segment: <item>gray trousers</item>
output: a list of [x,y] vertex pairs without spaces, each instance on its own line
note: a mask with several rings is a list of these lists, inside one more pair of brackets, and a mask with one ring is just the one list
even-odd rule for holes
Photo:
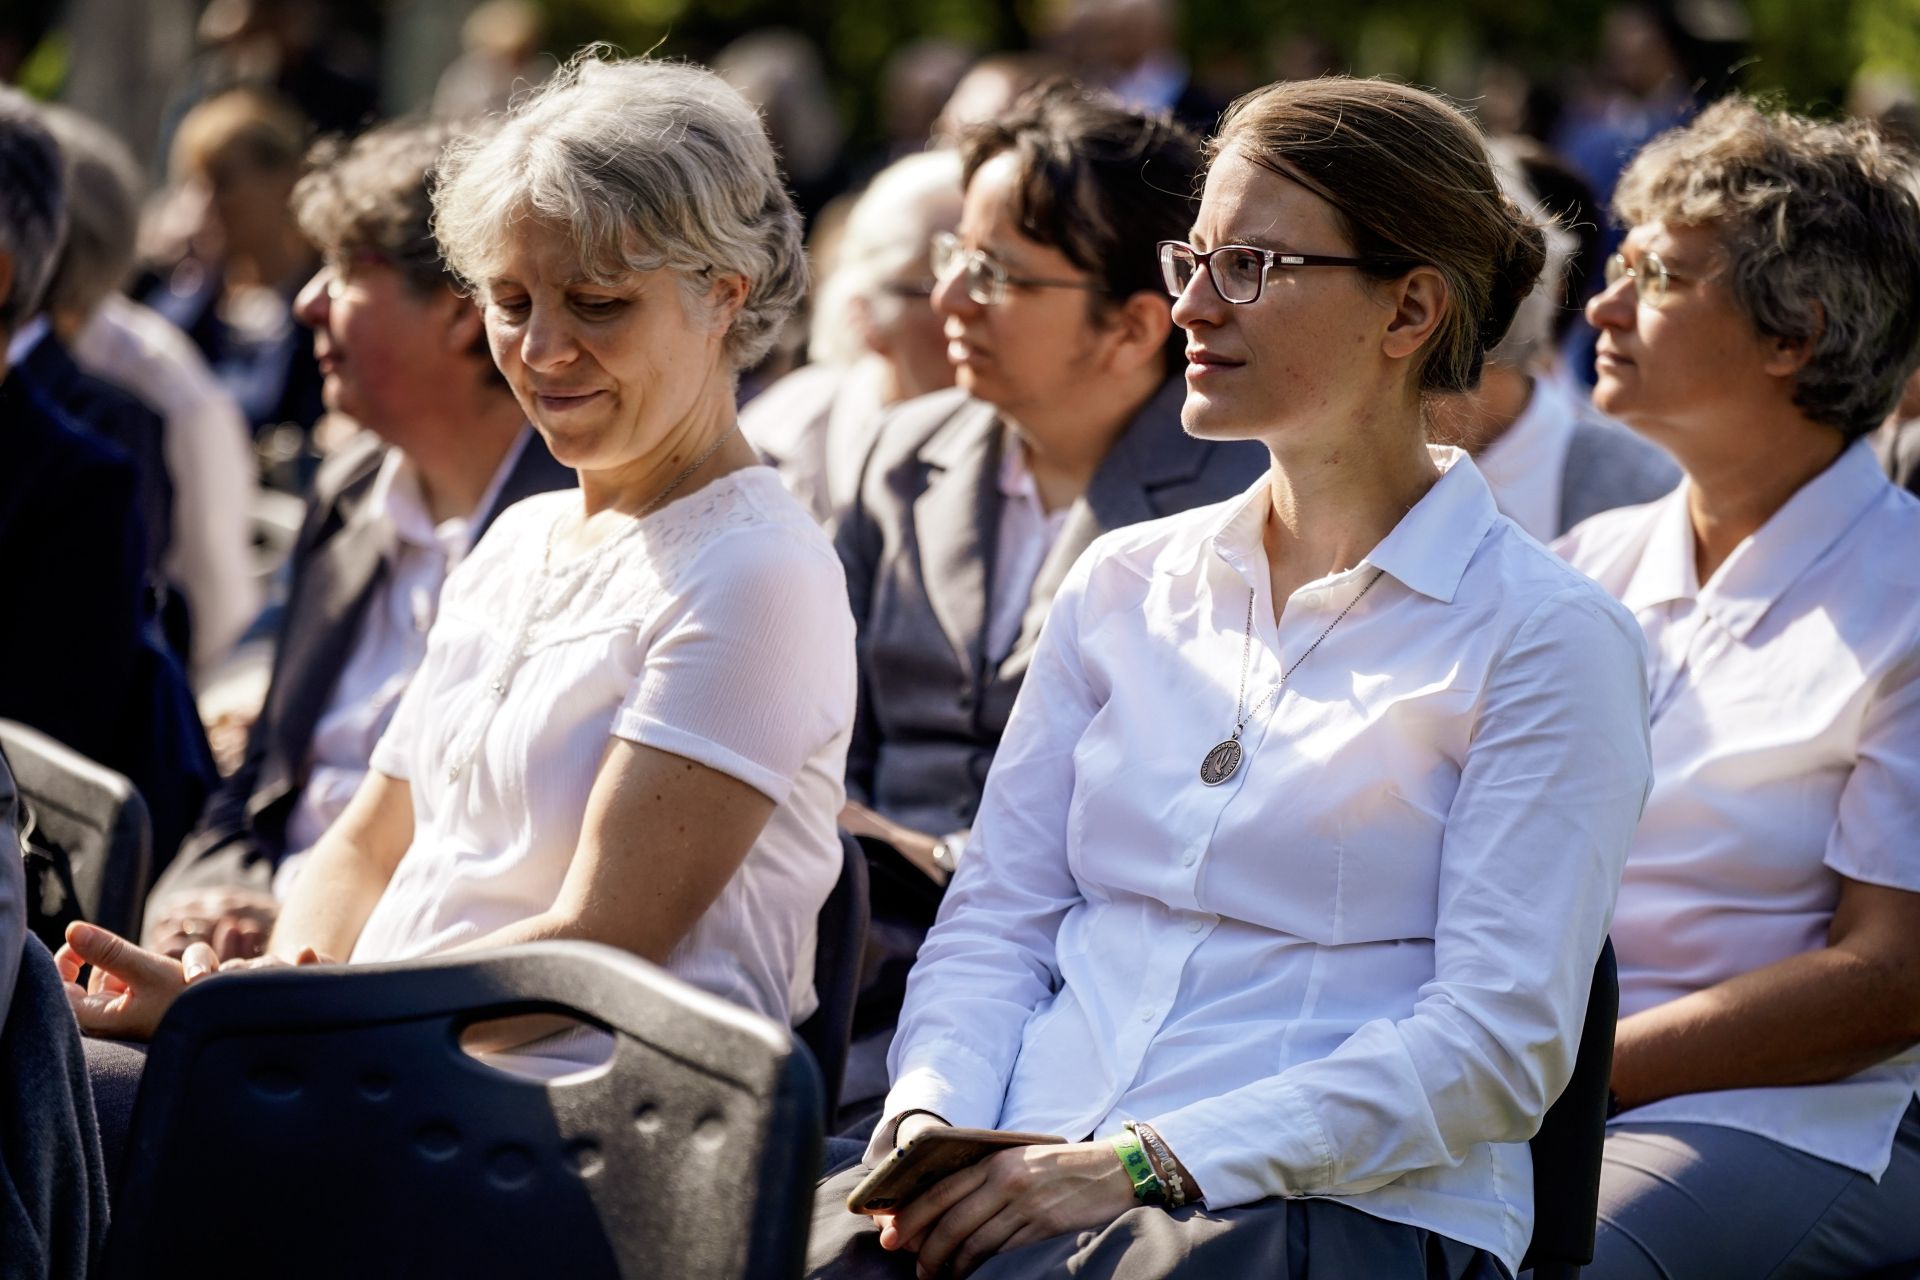
[[1909,1107],[1896,1136],[1891,1162],[1881,1181],[1742,1130],[1697,1123],[1621,1124],[1609,1131],[1603,1165],[1595,1259],[1583,1280],[1787,1280],[1818,1277],[1906,1276],[1920,1274],[1920,1101]]
[[[1222,1280],[1249,1276],[1267,1280],[1509,1280],[1505,1267],[1490,1254],[1430,1231],[1379,1219],[1337,1201],[1271,1199],[1229,1210],[1133,1208],[1105,1229],[1057,1236],[990,1258],[973,1275],[979,1280],[1035,1280],[1070,1275],[1077,1280]],[[817,1190],[807,1270],[810,1280],[914,1280],[914,1255],[881,1250],[872,1220],[847,1212],[845,1198],[868,1170],[856,1165],[826,1179]]]

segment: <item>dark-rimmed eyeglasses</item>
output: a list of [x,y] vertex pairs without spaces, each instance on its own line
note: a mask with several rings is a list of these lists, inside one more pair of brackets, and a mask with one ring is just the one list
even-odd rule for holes
[[1180,298],[1201,268],[1205,270],[1219,296],[1228,303],[1239,305],[1252,304],[1260,298],[1268,272],[1276,268],[1287,270],[1308,267],[1339,267],[1372,268],[1382,264],[1373,259],[1296,253],[1241,245],[1225,245],[1204,253],[1183,241],[1159,241],[1157,251],[1164,286],[1171,297]]
[[968,298],[981,305],[991,305],[1004,299],[1008,286],[1028,288],[1067,288],[1102,294],[1109,292],[1104,285],[1084,280],[1068,280],[1015,276],[983,250],[965,248],[956,234],[941,231],[933,236],[930,246],[930,262],[936,283],[942,283],[958,273]]
[[1668,297],[1671,283],[1694,278],[1672,273],[1658,253],[1652,250],[1644,250],[1639,255],[1638,264],[1630,262],[1623,252],[1615,252],[1608,257],[1604,266],[1604,277],[1607,287],[1611,288],[1623,279],[1632,279],[1638,300],[1656,308]]

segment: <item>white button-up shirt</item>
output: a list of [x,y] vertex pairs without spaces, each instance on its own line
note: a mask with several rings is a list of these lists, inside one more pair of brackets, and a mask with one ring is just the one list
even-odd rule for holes
[[[1626,869],[1613,931],[1620,967],[1622,1015],[1632,1014],[1825,945],[1842,878],[1920,893],[1920,565],[1920,503],[1886,481],[1866,442],[1858,442],[1796,494],[1700,586],[1685,484],[1658,503],[1596,515],[1565,536],[1558,549],[1632,608],[1647,634],[1656,781]],[[1878,1178],[1888,1165],[1895,1131],[1920,1085],[1920,1052],[1910,1051],[1839,1082],[1821,1085],[1717,1091],[1670,1098],[1624,1114],[1620,1122],[1710,1122],[1748,1131]]]
[[[1059,592],[985,790],[972,841],[913,974],[893,1050],[888,1117],[918,1107],[958,1124],[1050,1131],[1072,1138],[1111,1133],[1127,1118],[1153,1122],[1217,1209],[1277,1196],[1325,1196],[1486,1249],[1516,1268],[1532,1229],[1529,1137],[1570,1074],[1594,966],[1649,775],[1642,640],[1625,610],[1498,514],[1483,479],[1459,450],[1436,449],[1444,475],[1360,565],[1299,588],[1275,623],[1261,529],[1271,507],[1264,481],[1236,500],[1108,533],[1081,558]],[[1244,730],[1245,762],[1222,786],[1201,784],[1200,761],[1233,728],[1252,592],[1251,707],[1379,571],[1385,574]]]
[[526,425],[508,449],[472,514],[434,522],[413,464],[399,448],[387,452],[355,520],[390,525],[392,537],[384,551],[384,572],[373,590],[348,659],[315,726],[310,746],[308,779],[288,817],[286,837],[289,854],[275,876],[274,892],[284,900],[304,863],[305,855],[346,807],[367,773],[369,759],[424,655],[446,576],[471,550],[474,529],[485,521],[533,433]]
[[996,666],[1008,656],[1017,640],[1039,572],[1063,530],[1071,508],[1067,504],[1050,513],[1043,504],[1036,480],[1026,462],[1025,447],[1010,429],[1004,432],[998,482],[1002,503],[989,590],[989,616],[985,640],[989,665]]

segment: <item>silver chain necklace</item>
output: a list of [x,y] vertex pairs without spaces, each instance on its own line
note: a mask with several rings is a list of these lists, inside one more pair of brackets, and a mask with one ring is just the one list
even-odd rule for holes
[[1233,777],[1240,766],[1244,754],[1240,739],[1246,725],[1257,715],[1285,688],[1288,679],[1379,580],[1385,570],[1378,569],[1360,591],[1307,648],[1283,673],[1278,683],[1250,711],[1246,706],[1246,685],[1250,667],[1252,628],[1256,592],[1250,588],[1243,651],[1243,662],[1236,722],[1230,737],[1218,743],[1204,756],[1199,776],[1206,786],[1217,786]]

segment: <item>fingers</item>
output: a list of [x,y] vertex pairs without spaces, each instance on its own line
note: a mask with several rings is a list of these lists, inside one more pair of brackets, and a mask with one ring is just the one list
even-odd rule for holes
[[80,974],[87,964],[70,945],[63,944],[54,954],[55,963],[63,982],[76,985]]
[[209,974],[219,972],[221,962],[214,948],[204,942],[196,942],[187,947],[181,959],[186,982],[192,983]]
[[[953,1252],[947,1265],[951,1274],[958,1278],[968,1276],[988,1259],[1010,1247],[1015,1238],[1025,1232],[1031,1224],[1014,1212],[1002,1211],[996,1213],[967,1236]],[[923,1262],[927,1255],[921,1254]]]
[[213,926],[210,939],[212,948],[222,960],[251,958],[264,952],[269,927],[255,914],[250,913],[242,915],[230,914],[222,916]]
[[926,1233],[951,1208],[979,1188],[986,1179],[986,1166],[991,1162],[983,1160],[949,1175],[931,1188],[910,1200],[895,1217],[894,1230],[896,1243],[889,1245],[883,1232],[882,1247],[918,1250]]
[[132,987],[147,984],[172,986],[179,984],[181,972],[178,962],[135,946],[112,932],[86,923],[76,922],[67,926],[65,950],[70,948],[82,961]]
[[1019,1214],[1007,1211],[1016,1208],[997,1181],[988,1177],[977,1190],[949,1208],[918,1242],[908,1242],[916,1253],[923,1274],[934,1275],[951,1266],[954,1274],[963,1275],[990,1254],[1024,1223]]

